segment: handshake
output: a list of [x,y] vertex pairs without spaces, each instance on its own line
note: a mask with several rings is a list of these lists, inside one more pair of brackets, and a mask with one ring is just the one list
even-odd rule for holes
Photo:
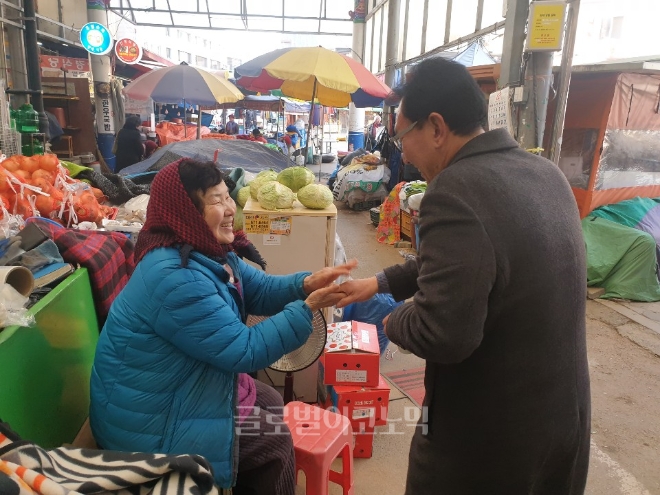
[[357,265],[357,260],[352,260],[347,263],[333,267],[326,267],[310,275],[304,279],[303,286],[305,292],[308,296],[305,301],[312,311],[331,306],[344,307],[351,303],[365,301],[377,294],[378,285],[375,277],[357,280],[348,280],[339,285],[334,282],[341,276],[348,276]]

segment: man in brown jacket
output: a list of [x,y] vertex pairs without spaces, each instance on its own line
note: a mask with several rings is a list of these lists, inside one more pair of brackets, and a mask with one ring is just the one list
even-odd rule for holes
[[424,407],[428,409],[428,429],[417,428],[410,450],[406,494],[583,494],[588,471],[590,432],[590,395],[585,330],[586,271],[585,252],[578,211],[567,180],[553,163],[520,149],[515,140],[503,129],[484,132],[485,100],[478,86],[463,66],[439,58],[421,62],[407,84],[400,90],[401,102],[393,139],[403,152],[403,161],[415,164],[429,184],[420,209],[420,246],[418,259],[386,269],[375,277],[342,283],[347,296],[339,305],[368,299],[377,292],[391,292],[396,300],[413,299],[393,311],[386,321],[386,333],[394,343],[426,360]]

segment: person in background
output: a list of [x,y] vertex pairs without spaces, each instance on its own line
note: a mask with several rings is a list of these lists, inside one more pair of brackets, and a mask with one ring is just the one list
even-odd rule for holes
[[[283,404],[281,396],[272,388],[247,374],[264,368],[305,343],[311,333],[313,312],[334,305],[343,295],[333,282],[340,276],[349,274],[356,262],[310,272],[273,276],[243,262],[240,255],[259,262],[260,257],[243,232],[232,230],[237,207],[229,193],[235,184],[214,163],[183,159],[164,167],[153,180],[146,221],[135,247],[137,266],[126,286],[113,303],[98,342],[92,371],[90,422],[95,440],[105,449],[136,452],[203,455],[213,467],[216,484],[236,494],[294,495],[295,465],[292,437],[281,417]],[[248,328],[247,315],[265,315],[271,317]]]
[[288,149],[292,147],[292,142],[291,138],[288,134],[284,134],[278,139],[283,142],[284,142]]
[[392,342],[426,360],[424,411],[410,447],[406,494],[583,494],[586,485],[590,445],[590,389],[585,330],[586,271],[584,242],[576,203],[565,176],[552,162],[523,150],[505,129],[483,131],[487,108],[482,91],[464,66],[437,57],[420,62],[398,93],[401,97],[393,142],[403,153],[403,162],[413,162],[429,185],[420,205],[419,257],[366,279],[347,281],[340,286],[348,295],[338,306],[368,299],[378,292],[391,293],[397,302],[413,298],[392,311],[385,321],[385,331]]
[[64,134],[62,127],[57,119],[55,115],[48,111],[44,111],[48,119],[48,131],[47,138],[48,142],[52,144],[56,144]]
[[376,115],[373,122],[370,127],[370,138],[371,136],[372,141],[376,141],[377,137],[378,137],[381,126],[381,117],[378,115]]
[[299,129],[294,125],[290,125],[286,127],[286,133],[291,141],[291,146],[297,149],[301,140],[301,135]]
[[259,142],[263,143],[267,143],[268,142],[261,132],[260,129],[256,128],[252,131],[252,136],[253,140]]
[[117,135],[114,146],[113,151],[116,157],[116,164],[114,172],[117,173],[123,169],[142,160],[145,150],[142,142],[140,130],[138,128],[142,122],[138,116],[130,116],[126,118],[124,125]]
[[149,158],[159,147],[156,141],[157,137],[156,133],[148,133],[146,142],[144,143],[145,149],[145,154],[144,159]]
[[233,114],[229,116],[229,120],[225,126],[225,130],[226,134],[231,135],[237,135],[239,132],[239,127],[237,123],[235,121],[235,117]]
[[246,110],[245,113],[245,131],[246,133],[251,131],[252,129],[256,127],[256,124],[255,111],[251,110]]

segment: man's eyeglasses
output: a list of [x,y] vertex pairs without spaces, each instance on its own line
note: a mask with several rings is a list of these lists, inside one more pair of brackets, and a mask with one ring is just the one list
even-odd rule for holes
[[416,121],[401,131],[391,138],[391,139],[393,143],[399,151],[402,151],[402,140],[404,136],[408,133],[417,125],[418,121]]

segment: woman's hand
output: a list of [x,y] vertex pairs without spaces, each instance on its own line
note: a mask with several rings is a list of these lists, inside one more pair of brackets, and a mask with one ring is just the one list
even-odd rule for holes
[[305,301],[305,302],[309,307],[312,312],[322,308],[334,306],[337,302],[347,295],[340,290],[340,286],[336,284],[332,284],[327,287],[321,288],[316,290],[309,295]]
[[310,295],[317,290],[328,286],[334,282],[338,277],[349,275],[352,270],[357,267],[358,262],[354,259],[344,264],[333,267],[326,267],[313,273],[305,278],[303,282],[303,289],[306,294]]
[[345,297],[340,300],[337,304],[338,309],[355,302],[362,302],[367,300],[374,296],[378,291],[378,283],[376,277],[369,277],[371,278],[361,279],[349,280],[341,284],[340,287],[341,291],[345,293]]

